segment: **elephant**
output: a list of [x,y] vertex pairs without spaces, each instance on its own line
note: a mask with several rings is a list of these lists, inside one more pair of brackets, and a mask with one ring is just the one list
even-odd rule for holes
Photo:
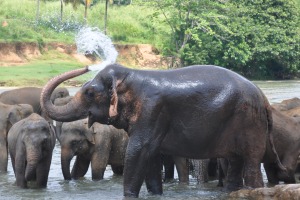
[[292,183],[296,183],[295,177],[295,173],[297,166],[298,162],[298,158],[300,155],[300,117],[290,117],[285,115],[272,107],[273,127],[272,133],[273,131],[274,144],[281,162],[287,169],[287,173],[281,173],[276,164],[276,160],[271,152],[272,151],[270,145],[267,145],[266,153],[263,160],[264,166],[269,183],[274,184],[278,184],[280,180],[288,184]]
[[[64,97],[55,99],[54,104],[54,105],[59,106],[61,106],[66,104],[74,97],[72,96],[66,96],[68,97]],[[56,134],[60,135],[62,126],[63,123],[58,121],[56,121],[55,124],[55,128]]]
[[0,172],[7,172],[8,158],[8,157],[7,134],[12,126],[14,124],[22,119],[26,118],[27,117],[33,113],[33,109],[31,105],[26,104],[8,105],[0,102]]
[[[41,111],[40,101],[40,97],[42,89],[43,88],[33,87],[23,87],[15,89],[11,90],[5,91],[4,92],[0,94],[0,102],[7,104],[13,105],[16,104],[28,104],[32,106],[35,113],[36,113],[42,116],[47,119],[49,119]],[[62,87],[56,89],[51,96],[51,100],[53,103],[55,99],[64,97],[69,96],[69,92],[66,88]]]
[[[246,187],[256,188],[264,186],[260,166],[268,140],[273,145],[271,137],[272,117],[270,105],[266,97],[259,88],[250,81],[235,72],[218,66],[206,65],[197,65],[167,70],[145,70],[131,69],[115,63],[106,66],[91,80],[84,84],[69,103],[63,106],[55,106],[50,100],[51,93],[62,82],[90,71],[89,67],[73,70],[53,78],[44,86],[41,96],[41,104],[43,111],[56,121],[72,121],[88,117],[89,127],[95,122],[112,125],[118,128],[123,129],[130,135],[125,157],[123,192],[125,197],[138,197],[142,185],[145,179],[148,192],[152,194],[162,194],[161,161],[160,153],[188,158],[200,159],[224,157],[229,159],[230,164],[226,189],[231,190],[236,190],[243,187],[243,178]],[[278,165],[282,171],[286,170],[277,157]],[[272,148],[274,155],[278,157],[276,149]],[[243,168],[245,173],[244,178],[242,174]]]
[[[63,122],[61,132],[57,132],[57,138],[61,146],[61,162],[63,175],[65,180],[77,179],[84,176],[88,170],[89,166],[91,162],[92,180],[99,180],[103,179],[104,174],[107,164],[111,165],[113,173],[121,176],[123,173],[125,153],[128,142],[128,134],[123,130],[114,128],[113,126],[107,125],[103,125],[99,123],[94,123],[89,129],[88,126],[87,119],[84,119],[71,122]],[[75,155],[76,159],[70,174],[70,162]]]
[[[284,173],[279,169],[276,163],[277,161],[272,152],[272,147],[268,144],[262,161],[267,176],[268,182],[273,185],[278,184],[280,180],[287,184],[296,183],[295,174],[298,164],[298,159],[300,155],[300,117],[290,117],[283,114],[276,109],[272,107],[272,111],[273,125],[272,133],[275,147],[281,162],[286,168],[286,172]],[[218,160],[222,168],[222,172],[226,175],[228,166],[228,161],[222,158]],[[222,176],[219,180],[219,185],[222,185]]]
[[196,178],[198,184],[201,183],[205,183],[215,178],[218,178],[217,173],[218,172],[217,159],[212,159],[212,158],[210,159],[191,159],[190,162],[191,167],[190,167],[192,172],[192,176]]
[[163,164],[164,172],[163,181],[165,182],[169,182],[174,179],[174,165],[176,168],[177,172],[180,184],[181,183],[188,183],[189,181],[189,166],[188,159],[181,157],[163,154],[161,154],[162,166]]
[[34,112],[28,117],[20,121],[13,125],[8,134],[8,146],[12,164],[16,179],[16,186],[23,188],[28,188],[28,181],[35,181],[36,187],[43,188],[47,186],[48,177],[51,163],[52,155],[55,144],[56,139],[54,131],[54,127],[42,117]]

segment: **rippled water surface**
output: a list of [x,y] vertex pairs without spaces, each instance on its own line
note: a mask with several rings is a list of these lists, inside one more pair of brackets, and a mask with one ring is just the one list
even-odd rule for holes
[[[123,199],[123,192],[122,177],[113,175],[109,166],[105,173],[105,179],[97,182],[91,180],[91,172],[89,170],[84,179],[73,181],[64,181],[60,164],[60,147],[57,141],[57,143],[54,152],[49,177],[47,189],[23,189],[17,188],[14,184],[15,179],[10,160],[9,159],[8,173],[0,174],[0,199],[67,199]],[[223,193],[221,188],[216,187],[218,181],[210,181],[209,183],[201,184],[197,184],[195,180],[191,178],[191,181],[189,185],[179,185],[177,179],[171,183],[164,184],[164,194],[161,196],[152,196],[148,194],[144,185],[141,190],[140,195],[140,199],[157,199],[162,200],[179,199],[183,200],[198,199],[205,199],[209,200],[214,199],[226,199],[229,194]],[[271,103],[279,102],[285,99],[296,97],[300,97],[300,81],[254,81],[261,88],[268,98]],[[79,89],[77,88],[69,88],[72,95]],[[0,93],[10,88],[0,88]],[[264,180],[266,183],[266,179],[264,175]]]

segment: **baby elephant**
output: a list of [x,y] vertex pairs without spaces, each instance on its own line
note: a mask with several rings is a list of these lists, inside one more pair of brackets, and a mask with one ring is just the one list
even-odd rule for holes
[[15,174],[17,187],[19,186],[26,189],[28,181],[36,181],[36,186],[40,188],[47,186],[48,177],[49,173],[52,156],[53,149],[55,145],[56,138],[55,137],[54,128],[43,118],[39,115],[34,113],[28,117],[20,121],[13,125],[8,134],[8,146],[13,168]]
[[[87,119],[71,122],[63,123],[61,131],[57,131],[57,137],[61,145],[61,161],[64,180],[77,179],[84,176],[88,170],[90,162],[91,163],[92,179],[97,180],[103,179],[104,174],[107,164],[110,164],[113,171],[116,174],[123,175],[123,170],[125,153],[128,142],[128,137],[126,132],[108,125],[103,125],[95,122],[89,130],[88,126]],[[70,162],[75,155],[76,159],[71,174],[70,171]]]

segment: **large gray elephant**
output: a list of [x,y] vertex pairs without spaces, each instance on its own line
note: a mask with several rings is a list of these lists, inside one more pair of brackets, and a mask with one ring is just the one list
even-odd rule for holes
[[[227,189],[234,190],[243,187],[243,168],[244,170],[244,182],[246,186],[255,188],[264,186],[260,167],[260,163],[264,155],[268,136],[272,127],[272,116],[269,102],[261,90],[250,81],[234,72],[218,66],[191,66],[178,69],[166,70],[140,70],[130,69],[117,64],[112,64],[107,66],[97,74],[95,78],[83,85],[72,100],[64,106],[55,107],[50,100],[51,93],[61,82],[88,72],[88,67],[71,71],[58,76],[50,80],[43,90],[41,97],[41,104],[43,111],[57,121],[72,121],[88,117],[90,126],[95,122],[110,124],[118,128],[124,129],[129,134],[129,141],[126,153],[124,173],[124,196],[129,197],[138,197],[141,186],[145,180],[148,191],[153,194],[162,194],[161,161],[160,153],[190,158],[199,159],[222,157],[228,158],[230,163],[228,174]],[[278,165],[284,169],[278,158]],[[277,155],[274,147],[272,152]]]
[[[282,181],[288,184],[296,183],[295,177],[295,173],[297,166],[298,162],[297,162],[300,155],[300,117],[290,117],[285,115],[276,109],[272,107],[272,111],[273,125],[272,133],[274,140],[274,144],[279,157],[282,164],[286,167],[287,170],[284,174],[278,167],[277,162],[278,162],[276,158],[272,152],[272,146],[268,144],[265,153],[264,157],[262,161],[265,169],[268,181],[271,184],[277,184]],[[228,164],[227,159],[219,159],[219,162],[224,173],[226,175]],[[219,180],[219,185],[222,185],[222,177]]]
[[16,185],[23,188],[27,188],[27,181],[36,181],[36,187],[42,188],[47,186],[48,177],[51,163],[53,148],[54,148],[56,139],[53,126],[39,115],[34,113],[26,118],[20,121],[13,125],[8,134],[8,146],[13,168],[15,174],[16,180]]
[[[0,102],[11,105],[18,104],[28,104],[32,106],[35,113],[37,113],[45,118],[48,118],[42,112],[40,104],[40,97],[42,89],[43,88],[33,87],[21,87],[23,88],[19,88],[6,91],[0,94]],[[53,103],[55,99],[64,97],[69,96],[69,92],[66,88],[62,87],[61,88],[57,88],[53,93],[50,98]]]
[[[103,125],[95,122],[92,127],[88,128],[87,118],[85,119],[76,121],[63,123],[61,131],[56,132],[57,138],[61,145],[61,162],[64,179],[69,180],[72,178],[77,179],[84,176],[88,170],[90,164],[91,164],[92,180],[99,180],[103,179],[104,174],[107,164],[111,165],[112,170],[115,174],[122,175],[123,172],[125,153],[128,142],[128,134],[123,130],[114,128],[113,126]],[[70,162],[75,155],[76,159],[70,174]]]
[[10,105],[4,104],[0,102],[0,172],[5,172],[7,171],[8,159],[8,155],[7,136],[8,132],[12,126],[14,124],[22,119],[23,119],[27,117],[33,113],[33,109],[31,105],[25,104]]

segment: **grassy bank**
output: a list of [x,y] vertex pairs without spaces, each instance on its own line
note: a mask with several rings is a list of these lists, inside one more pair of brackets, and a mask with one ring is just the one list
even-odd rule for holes
[[[18,87],[29,86],[43,86],[48,81],[55,76],[64,72],[78,68],[83,67],[82,64],[71,61],[54,60],[50,62],[48,61],[35,61],[29,64],[18,66],[5,67],[1,67],[0,82],[0,86],[6,86],[4,87],[14,86]],[[82,76],[67,82],[63,85],[75,86],[76,85],[80,85],[90,78],[93,75],[89,74],[89,75]]]
[[[100,1],[89,9],[88,8],[87,23],[84,19],[84,5],[79,5],[76,10],[70,4],[64,5],[62,20],[60,18],[60,0],[46,1],[40,1],[40,8],[38,18],[37,17],[37,1],[29,0],[17,0],[13,1],[7,0],[0,0],[0,22],[3,24],[0,27],[0,42],[14,42],[18,41],[25,42],[35,42],[44,43],[56,41],[57,42],[74,43],[74,36],[80,27],[87,25],[93,27],[97,27],[103,31],[104,27],[105,1]],[[135,3],[125,6],[109,5],[108,14],[107,33],[115,43],[139,44],[144,43],[150,44],[159,47],[162,42],[166,40],[166,33],[167,27],[164,23],[155,22],[149,17],[154,11],[148,7],[147,8]]]
[[[60,0],[44,1],[40,1],[39,15],[37,19],[37,1],[31,0],[17,0],[13,1],[7,0],[0,0],[0,42],[8,43],[17,42],[35,42],[42,46],[50,42],[58,42],[68,44],[74,44],[76,34],[81,27],[87,25],[93,27],[97,27],[102,31],[104,28],[105,1],[101,1],[97,4],[88,9],[87,22],[84,19],[84,5],[79,5],[76,10],[70,5],[64,5],[62,21],[60,18]],[[119,44],[143,44],[141,43],[151,44],[158,48],[161,46],[162,42],[167,40],[166,25],[162,23],[153,22],[149,16],[155,11],[135,3],[125,6],[109,5],[108,16],[107,33],[114,43]],[[54,52],[50,51],[48,52],[43,52],[43,55],[21,66],[0,67],[0,86],[42,86],[52,77],[61,73],[83,66],[84,65],[72,57]],[[65,83],[71,85],[78,85],[89,79],[93,75],[87,75]]]

